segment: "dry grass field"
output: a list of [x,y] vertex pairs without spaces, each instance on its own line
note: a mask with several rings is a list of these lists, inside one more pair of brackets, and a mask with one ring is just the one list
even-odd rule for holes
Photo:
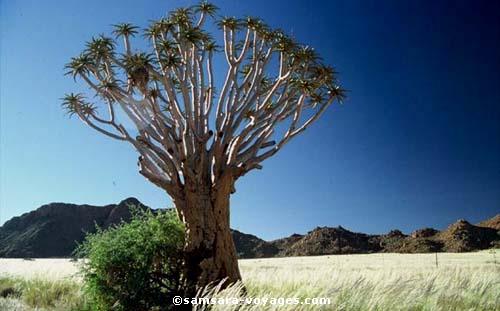
[[[247,302],[239,310],[500,310],[500,250],[471,253],[444,253],[434,254],[389,254],[347,255],[240,260],[240,265],[249,297],[270,298],[297,298],[302,302],[307,298],[321,297],[329,299],[329,304],[320,306],[299,304],[289,305],[267,303],[266,305]],[[39,259],[33,260],[11,259],[0,259],[0,290],[10,284],[21,288],[22,295],[15,299],[0,299],[0,310],[80,310],[84,308],[85,299],[79,292],[79,281],[76,263],[65,259]],[[238,286],[221,292],[215,290],[209,291],[203,295],[220,298],[237,296]],[[226,305],[215,305],[214,310],[235,310],[236,306]]]

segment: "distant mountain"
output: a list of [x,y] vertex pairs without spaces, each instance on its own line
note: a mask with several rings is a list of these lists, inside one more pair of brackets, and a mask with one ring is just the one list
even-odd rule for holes
[[128,222],[131,216],[129,206],[146,207],[135,198],[129,198],[117,204],[102,206],[80,205],[61,203],[50,203],[28,213],[13,218],[0,227],[0,257],[69,257],[75,248],[77,242],[83,241],[85,234],[95,232],[96,225],[102,228],[106,228],[123,220]]
[[[500,246],[500,214],[475,226],[464,220],[459,220],[441,232],[432,228],[423,228],[406,235],[398,230],[393,230],[386,234],[374,235],[352,232],[340,226],[334,228],[328,227],[319,227],[304,235],[294,234],[288,237],[272,241],[266,241],[255,236],[231,230],[239,258],[257,258],[274,257],[385,252],[415,253],[436,252],[465,252]],[[83,241],[85,234],[94,232],[96,225],[106,228],[121,221],[129,221],[131,217],[130,206],[137,206],[144,209],[149,209],[135,198],[129,198],[117,204],[102,206],[80,205],[61,203],[53,203],[42,206],[38,209],[7,221],[0,229],[0,257],[38,258],[49,257],[69,257],[78,243]]]
[[278,254],[279,250],[276,246],[255,236],[250,234],[246,234],[233,229],[231,230],[237,253],[239,258],[258,258],[273,257]]

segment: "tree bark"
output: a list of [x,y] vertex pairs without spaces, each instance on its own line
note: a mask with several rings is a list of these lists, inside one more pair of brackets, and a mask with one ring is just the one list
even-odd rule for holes
[[211,284],[217,283],[227,278],[226,286],[237,281],[241,280],[237,259],[237,255],[230,229],[229,210],[229,204],[233,181],[231,177],[223,178],[215,185],[208,183],[195,182],[186,180],[184,200],[175,200],[176,209],[185,225],[186,231],[184,282],[191,294],[198,288]]

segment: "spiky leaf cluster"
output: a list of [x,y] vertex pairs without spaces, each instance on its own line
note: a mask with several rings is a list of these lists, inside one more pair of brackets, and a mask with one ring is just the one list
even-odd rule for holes
[[[336,71],[324,62],[314,49],[298,42],[281,30],[271,28],[258,18],[216,17],[218,7],[205,1],[192,7],[176,9],[158,20],[152,22],[143,30],[129,23],[114,24],[113,37],[120,40],[122,44],[104,35],[94,37],[87,43],[82,53],[70,60],[66,67],[67,73],[75,79],[80,77],[102,101],[98,106],[88,103],[82,94],[67,94],[63,100],[63,106],[70,115],[78,115],[87,125],[110,137],[130,142],[141,155],[140,173],[175,197],[182,197],[184,183],[188,180],[208,178],[212,184],[229,173],[234,180],[251,170],[261,167],[260,163],[274,154],[317,119],[332,102],[344,100],[345,92],[339,84]],[[136,129],[125,128],[115,117],[115,109],[121,109]],[[226,61],[228,69],[224,77],[217,77],[214,68],[217,59]],[[220,27],[221,36],[212,36],[207,30],[208,21]],[[149,47],[142,51],[134,47],[135,40],[146,40]],[[98,117],[98,110],[108,111],[108,118]],[[276,129],[281,125],[288,130],[281,136]]]

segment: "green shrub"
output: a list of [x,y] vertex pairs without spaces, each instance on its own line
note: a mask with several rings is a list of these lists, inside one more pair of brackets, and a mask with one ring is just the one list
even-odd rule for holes
[[180,289],[180,274],[182,259],[182,250],[184,239],[184,229],[176,214],[172,211],[165,211],[153,213],[149,211],[135,212],[130,223],[124,223],[106,230],[98,229],[96,233],[88,235],[84,243],[78,247],[76,254],[84,259],[81,271],[84,283],[84,292],[89,300],[93,310],[168,310],[171,299]]

